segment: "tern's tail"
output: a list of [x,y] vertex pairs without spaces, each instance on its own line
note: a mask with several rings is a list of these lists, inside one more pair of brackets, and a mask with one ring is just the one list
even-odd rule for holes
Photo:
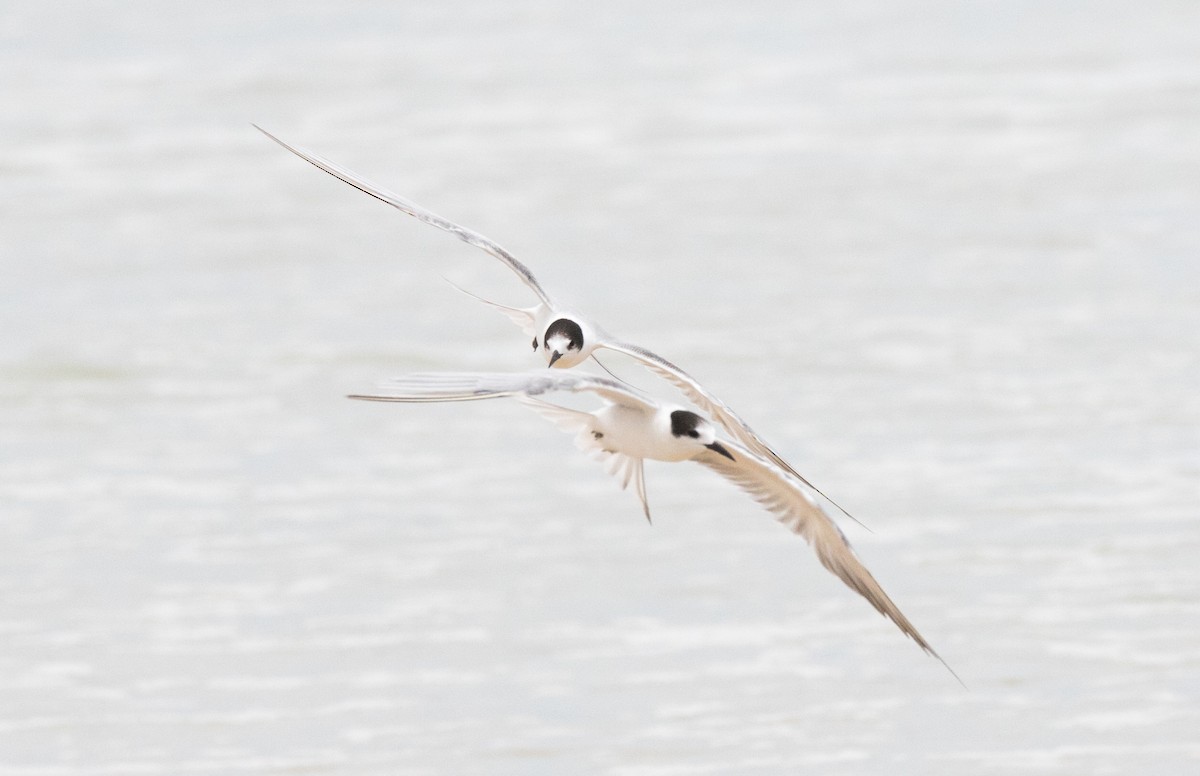
[[511,307],[488,300],[461,287],[443,276],[446,282],[458,291],[503,313],[518,326],[529,336],[535,335],[534,324],[536,318],[535,312],[538,308],[524,309]]

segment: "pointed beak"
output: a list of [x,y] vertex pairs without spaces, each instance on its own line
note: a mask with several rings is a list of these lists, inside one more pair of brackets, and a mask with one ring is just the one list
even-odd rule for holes
[[553,367],[557,361],[561,358],[563,354],[558,351],[554,351],[552,354],[547,367]]
[[719,442],[714,442],[705,446],[708,447],[707,448],[716,452],[732,461],[735,460],[731,453],[723,446]]

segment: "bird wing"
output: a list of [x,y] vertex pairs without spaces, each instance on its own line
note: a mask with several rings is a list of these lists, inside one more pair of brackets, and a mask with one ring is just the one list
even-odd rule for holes
[[367,400],[412,403],[470,401],[512,396],[555,424],[562,431],[575,434],[576,447],[603,461],[607,472],[620,480],[623,490],[633,483],[648,521],[651,517],[646,496],[642,459],[606,449],[602,437],[593,433],[594,414],[550,403],[538,398],[544,394],[562,391],[594,393],[613,403],[651,412],[658,406],[623,383],[599,376],[540,371],[526,374],[482,373],[418,373],[392,379],[372,393],[354,394],[348,398]]
[[450,221],[398,195],[377,186],[351,171],[317,155],[287,143],[258,126],[253,126],[281,146],[318,168],[369,195],[427,224],[448,232],[465,242],[481,249],[498,259],[511,269],[546,305],[552,305],[550,299],[527,266],[505,249],[485,236]]
[[518,395],[536,397],[555,392],[591,392],[613,403],[646,411],[653,411],[658,407],[654,402],[627,385],[611,379],[599,376],[547,370],[525,373],[416,373],[391,379],[372,392],[352,395],[348,398],[379,401],[408,402],[435,402],[479,400]]
[[821,509],[812,497],[787,475],[768,462],[737,445],[731,444],[734,461],[708,450],[694,459],[734,483],[760,503],[787,527],[804,538],[813,549],[822,565],[870,603],[882,614],[894,622],[904,634],[913,639],[923,650],[944,662],[893,602],[855,554],[841,531]]
[[855,522],[860,522],[800,474],[783,459],[733,410],[682,369],[653,352],[640,346],[606,338],[597,345],[627,355],[636,359],[677,388],[736,440],[759,456],[767,459],[827,500],[840,511]]

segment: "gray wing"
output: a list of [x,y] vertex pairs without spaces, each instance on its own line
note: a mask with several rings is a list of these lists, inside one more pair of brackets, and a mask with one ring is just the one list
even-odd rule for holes
[[555,392],[592,392],[613,403],[645,410],[657,409],[656,404],[627,385],[611,379],[598,376],[557,372],[545,370],[529,373],[419,373],[403,376],[387,381],[378,389],[369,393],[353,394],[349,398],[379,401],[408,402],[439,402],[479,400],[512,396],[538,397]]
[[888,596],[855,554],[840,530],[809,495],[786,475],[771,464],[737,445],[730,445],[735,460],[707,451],[694,459],[739,486],[761,504],[789,529],[805,538],[815,552],[822,565],[863,597],[883,615],[894,622],[904,634],[911,638],[926,652],[945,663]]
[[315,154],[289,144],[256,125],[252,125],[273,141],[318,168],[371,196],[425,223],[450,233],[467,243],[484,250],[505,264],[547,305],[552,304],[548,296],[529,269],[505,249],[488,238],[431,212],[411,201],[377,186],[347,169]]
[[350,395],[355,399],[412,403],[484,400],[511,396],[552,422],[561,430],[575,435],[575,446],[603,461],[607,472],[618,479],[623,490],[632,482],[648,521],[650,516],[646,494],[642,459],[605,449],[599,437],[592,433],[593,414],[549,403],[539,398],[545,394],[564,391],[594,393],[613,403],[653,412],[656,405],[624,384],[598,376],[564,374],[540,371],[530,374],[471,373],[420,373],[394,378],[374,393]]
[[598,346],[631,356],[674,385],[724,429],[732,437],[758,455],[772,462],[826,499],[850,519],[860,522],[796,471],[769,446],[741,417],[681,368],[643,347],[606,338]]

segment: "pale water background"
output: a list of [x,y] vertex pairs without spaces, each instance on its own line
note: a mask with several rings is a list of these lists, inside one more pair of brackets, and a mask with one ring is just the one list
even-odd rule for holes
[[[563,5],[548,3],[17,3],[0,11],[0,774],[1042,774],[1200,773],[1200,5],[1192,2],[750,3]],[[651,464],[647,475],[656,524],[554,429],[511,402],[444,407],[355,404],[342,395],[408,369],[519,369],[540,364],[510,323],[448,289],[439,274],[502,301],[526,304],[532,296],[493,259],[335,182],[258,135],[253,120],[495,238],[612,330],[677,360],[753,422],[795,465],[874,528],[846,530],[882,584],[969,685],[969,692],[815,563],[810,551],[738,492],[698,466]],[[642,386],[654,380],[612,360]]]

